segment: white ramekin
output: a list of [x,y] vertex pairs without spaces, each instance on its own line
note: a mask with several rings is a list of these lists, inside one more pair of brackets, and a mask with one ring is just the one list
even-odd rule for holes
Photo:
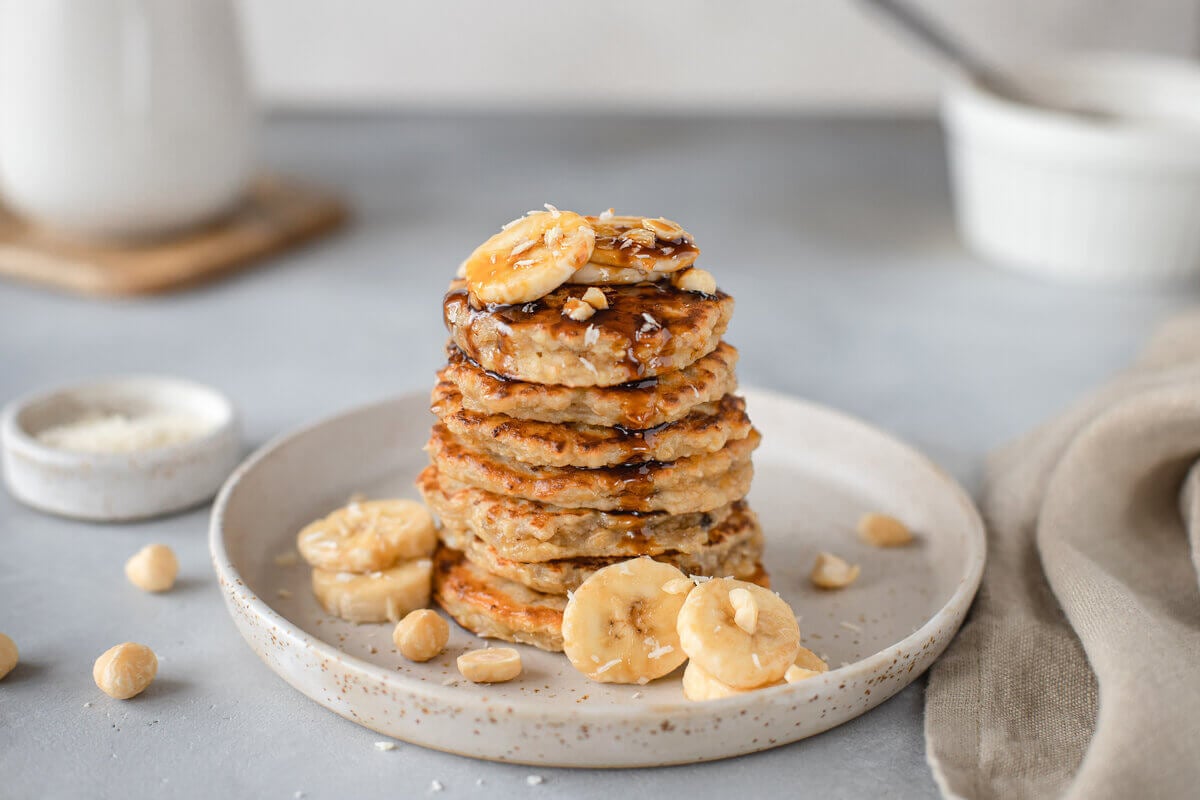
[[[17,500],[40,510],[73,518],[100,521],[143,519],[189,508],[211,498],[242,456],[238,418],[230,399],[213,388],[171,377],[138,376],[107,379],[18,399],[0,413],[0,445],[6,486]],[[134,452],[116,453],[73,452],[50,447],[37,440],[40,431],[71,420],[88,411],[117,412],[135,415],[148,412],[186,412],[206,422],[207,433],[178,444]]]
[[983,257],[1005,266],[1058,279],[1094,282],[1131,281],[1153,282],[1176,281],[1200,275],[1200,67],[1186,61],[1142,55],[1096,54],[1043,63],[1014,73],[1024,87],[1054,105],[1104,110],[1114,116],[1110,119],[1076,115],[1025,105],[998,96],[963,78],[951,83],[944,94],[942,109],[961,237]]

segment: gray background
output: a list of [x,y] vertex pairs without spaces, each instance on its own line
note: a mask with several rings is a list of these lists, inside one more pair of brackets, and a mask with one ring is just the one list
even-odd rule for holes
[[[963,251],[954,235],[939,133],[932,123],[870,120],[532,117],[461,116],[276,118],[266,131],[264,157],[270,166],[338,186],[357,209],[356,223],[341,236],[222,283],[159,299],[95,302],[0,284],[0,398],[111,373],[164,371],[211,383],[231,393],[244,414],[249,445],[298,425],[391,394],[430,386],[443,344],[439,297],[456,264],[495,226],[546,201],[568,208],[666,214],[696,233],[707,265],[739,302],[729,339],[742,350],[741,379],[848,410],[915,443],[975,490],[985,452],[1046,417],[1129,361],[1156,321],[1193,300],[1194,291],[1051,287],[987,267]],[[617,772],[546,770],[483,763],[409,746],[377,753],[377,735],[334,716],[287,687],[241,641],[226,614],[207,563],[205,510],[137,525],[101,526],[57,520],[29,511],[0,493],[0,628],[17,640],[24,661],[0,686],[0,797],[358,797],[422,796],[435,778],[446,786],[443,796],[708,797],[809,794],[819,797],[925,797],[935,792],[923,755],[920,682],[866,716],[814,739],[758,755],[701,766]],[[89,674],[98,653],[124,639],[149,643],[161,656],[160,678],[145,695],[123,704],[98,693]],[[148,597],[125,583],[122,562],[146,541],[166,541],[181,555],[182,580],[170,594]],[[536,771],[547,782],[530,788],[524,778]]]

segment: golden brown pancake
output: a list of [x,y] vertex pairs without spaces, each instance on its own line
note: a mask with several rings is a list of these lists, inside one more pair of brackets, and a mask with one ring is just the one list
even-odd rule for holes
[[544,650],[561,651],[563,647],[561,628],[563,611],[567,600],[565,596],[538,593],[518,583],[488,573],[466,559],[461,552],[442,547],[437,551],[434,563],[433,595],[436,602],[464,628],[480,636],[533,645]]
[[685,417],[675,422],[644,430],[568,423],[551,423],[471,411],[463,408],[461,395],[451,381],[439,381],[431,395],[431,410],[465,446],[500,457],[540,466],[593,468],[645,461],[670,461],[719,450],[730,440],[748,437],[751,425],[742,399],[729,394],[717,402],[697,406]]
[[[763,537],[755,516],[748,508],[743,508],[713,530],[709,543],[693,553],[668,551],[654,555],[655,560],[672,564],[687,574],[694,575],[732,577],[744,580],[754,575],[763,552]],[[522,584],[536,591],[553,594],[562,594],[577,589],[582,582],[599,569],[628,558],[573,558],[539,562],[525,562],[504,557],[492,546],[472,535],[455,537],[442,532],[447,546],[462,550],[468,559],[490,573]]]
[[737,349],[722,341],[716,349],[684,368],[630,383],[609,387],[573,387],[533,383],[509,379],[484,370],[462,353],[452,342],[447,349],[448,363],[438,374],[438,380],[453,384],[461,395],[463,408],[469,411],[556,423],[573,423],[635,429],[648,429],[684,418],[696,406],[717,401],[737,388],[735,368],[738,358]]
[[696,552],[708,544],[711,530],[725,520],[742,501],[706,512],[678,515],[605,511],[586,509],[566,509],[489,492],[442,476],[432,464],[419,475],[416,484],[425,501],[440,519],[443,529],[458,537],[472,535],[485,541],[507,557],[523,561],[541,561],[577,557],[630,557],[656,554],[670,550]]
[[474,451],[457,439],[444,425],[435,424],[427,448],[440,474],[493,492],[569,508],[633,511],[662,511],[677,514],[708,511],[739,499],[748,492],[753,472],[750,455],[762,439],[754,428],[746,438],[731,441],[721,450],[668,462],[648,462],[596,469],[568,467],[539,467]]
[[675,289],[665,282],[603,287],[609,308],[597,311],[589,320],[579,321],[562,314],[564,302],[583,295],[580,286],[563,286],[536,301],[522,305],[473,307],[463,281],[454,281],[443,302],[444,321],[456,346],[483,368],[517,380],[571,386],[613,386],[681,369],[716,349],[733,312],[733,298],[723,293],[711,296]]

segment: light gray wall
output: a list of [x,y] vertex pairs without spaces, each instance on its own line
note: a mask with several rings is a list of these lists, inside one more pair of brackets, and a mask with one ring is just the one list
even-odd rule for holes
[[[240,0],[255,77],[269,105],[290,107],[503,108],[577,109],[598,108],[792,111],[815,108],[924,110],[930,106],[937,89],[937,69],[854,0],[617,0],[606,2],[523,0],[338,0]],[[914,0],[999,60],[1021,60],[1042,52],[1086,48],[1154,50],[1190,54],[1200,53],[1200,0]]]

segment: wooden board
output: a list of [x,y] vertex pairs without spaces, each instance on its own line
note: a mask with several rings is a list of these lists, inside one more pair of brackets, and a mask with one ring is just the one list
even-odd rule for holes
[[255,180],[241,205],[229,215],[209,225],[172,238],[134,243],[101,243],[69,239],[22,220],[0,206],[0,275],[88,295],[119,296],[164,292],[202,282],[237,270],[338,228],[347,218],[347,209],[339,199],[324,190],[282,177],[266,176]]

